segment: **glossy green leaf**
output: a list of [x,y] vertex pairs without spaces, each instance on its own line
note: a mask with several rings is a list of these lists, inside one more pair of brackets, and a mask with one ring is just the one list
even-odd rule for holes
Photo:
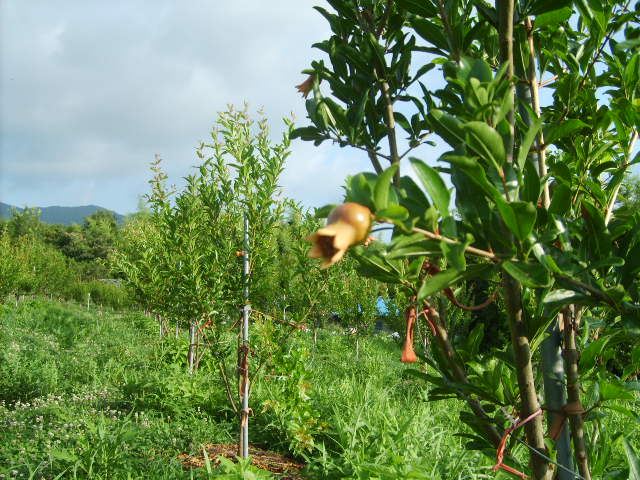
[[535,20],[534,28],[539,29],[546,28],[544,27],[554,26],[565,21],[569,19],[573,13],[573,9],[570,7],[565,7],[546,12],[538,15]]
[[479,163],[475,157],[460,156],[447,153],[440,157],[440,160],[447,162],[465,172],[472,181],[481,188],[488,198],[493,199],[500,197],[500,194],[496,187],[491,183],[487,177],[485,170]]
[[545,13],[555,11],[569,6],[574,2],[571,0],[536,0],[529,3],[529,11],[525,14],[530,15],[541,15]]
[[465,270],[466,268],[465,248],[473,241],[473,237],[470,236],[464,243],[456,243],[454,244],[446,242],[441,242],[441,247],[442,253],[446,259],[449,266],[455,270]]
[[542,122],[536,118],[528,127],[528,128],[523,138],[520,146],[518,151],[517,160],[517,164],[520,169],[524,171],[525,163],[530,153],[531,148],[542,126]]
[[409,216],[409,212],[403,206],[397,205],[389,205],[385,208],[381,209],[376,212],[376,218],[380,221],[384,220],[394,222],[400,222],[406,220]]
[[421,183],[431,198],[435,206],[443,217],[449,216],[450,193],[441,177],[437,171],[420,160],[415,158],[410,158],[410,161]]
[[627,390],[624,386],[602,380],[599,380],[599,396],[602,401],[619,400],[633,400],[634,398],[633,394]]
[[410,21],[411,25],[417,34],[425,40],[438,48],[446,51],[450,47],[441,27],[426,19],[417,17]]
[[581,304],[589,303],[590,299],[588,296],[576,291],[563,289],[556,289],[544,296],[543,302],[550,307],[554,308],[558,308],[572,303]]
[[439,242],[425,239],[420,242],[411,245],[394,248],[389,252],[388,256],[389,260],[398,258],[419,256],[440,257],[442,253]]
[[324,206],[316,208],[314,214],[315,217],[320,219],[328,217],[332,210],[338,206],[337,204],[329,204]]
[[518,240],[522,241],[529,236],[535,223],[537,212],[536,207],[530,202],[507,202],[500,199],[497,203],[498,209],[505,224]]
[[566,215],[570,212],[573,193],[569,187],[562,183],[556,183],[553,193],[550,206],[548,210],[549,214],[554,214],[562,216]]
[[536,166],[531,162],[525,162],[523,175],[524,179],[524,187],[521,194],[522,200],[536,204],[537,204],[542,190],[542,186]]
[[399,167],[398,163],[386,169],[383,173],[379,175],[375,184],[373,193],[376,210],[385,209],[389,204],[389,192],[391,187],[391,183],[395,174]]
[[443,290],[460,281],[473,278],[482,277],[494,268],[492,264],[476,264],[474,265],[468,265],[466,271],[461,271],[453,269],[449,269],[438,273],[432,277],[425,279],[420,288],[418,294],[418,302],[427,297]]
[[539,262],[552,273],[563,273],[552,256],[545,249],[542,243],[539,242],[533,233],[529,238],[529,242],[532,244],[531,250],[534,255]]
[[346,193],[346,200],[362,204],[374,210],[375,210],[375,205],[373,199],[373,188],[379,178],[374,174],[360,173],[347,178]]
[[547,287],[552,284],[552,280],[548,270],[545,267],[538,263],[532,263],[509,261],[502,262],[502,267],[507,273],[520,282],[524,286],[532,288],[538,288]]
[[628,480],[640,480],[640,460],[637,454],[629,442],[626,437],[623,437],[623,444],[629,467],[629,475]]
[[434,109],[429,112],[429,121],[434,131],[450,145],[455,148],[459,145],[464,144],[465,140],[465,133],[460,120],[440,110]]
[[506,160],[506,153],[502,139],[499,133],[492,127],[483,122],[473,121],[462,125],[466,134],[467,146],[476,154],[488,162],[498,170]]
[[493,78],[493,72],[490,66],[484,60],[472,57],[464,56],[458,61],[457,76],[458,79],[464,82],[468,82],[472,79],[476,79],[480,82],[490,82]]
[[423,218],[426,209],[428,209],[431,204],[424,193],[410,176],[404,176],[400,178],[399,199],[400,204],[406,208],[412,217]]
[[585,122],[579,119],[568,119],[559,124],[552,124],[545,132],[545,144],[551,144],[560,139],[574,134],[579,130],[590,127]]

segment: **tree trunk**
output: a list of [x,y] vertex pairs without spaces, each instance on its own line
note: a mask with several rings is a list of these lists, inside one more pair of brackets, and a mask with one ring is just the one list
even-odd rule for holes
[[[564,353],[565,366],[567,377],[567,392],[569,404],[580,405],[580,390],[578,366],[578,355],[576,343],[576,331],[578,326],[581,313],[573,304],[569,307],[565,308],[563,312],[564,334]],[[586,446],[582,413],[578,412],[569,416],[571,431],[579,474],[587,480],[591,479]]]
[[[532,367],[529,341],[521,303],[521,287],[519,283],[505,272],[503,278],[503,286],[505,297],[517,376],[521,399],[520,418],[527,418],[540,410]],[[524,425],[527,443],[538,451],[547,453],[544,441],[544,434],[541,416],[537,416]],[[548,460],[532,452],[531,461],[535,480],[545,480],[549,478],[551,472],[548,467]]]

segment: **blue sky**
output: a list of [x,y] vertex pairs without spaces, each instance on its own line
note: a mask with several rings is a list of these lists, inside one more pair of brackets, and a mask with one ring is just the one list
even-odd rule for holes
[[[0,201],[16,205],[69,205],[96,204],[124,213],[135,211],[139,196],[147,191],[148,164],[160,153],[172,181],[179,182],[196,162],[194,150],[200,140],[206,139],[218,112],[230,104],[240,105],[247,101],[254,110],[263,107],[278,138],[283,125],[280,119],[294,112],[299,123],[304,123],[304,102],[293,86],[306,78],[300,72],[321,54],[310,46],[330,35],[324,18],[311,8],[322,1],[279,0],[275,2],[240,0],[232,2],[146,0],[95,2],[29,0],[0,2]],[[305,142],[295,141],[282,182],[285,194],[310,206],[334,202],[340,198],[342,181],[347,174],[370,169],[366,155],[326,144],[319,148]]]

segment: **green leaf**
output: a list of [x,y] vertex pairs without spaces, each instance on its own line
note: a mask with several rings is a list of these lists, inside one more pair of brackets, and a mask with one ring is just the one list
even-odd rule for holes
[[557,140],[572,135],[583,128],[588,128],[589,125],[578,119],[568,119],[560,124],[554,124],[545,131],[545,144],[551,144]]
[[389,203],[389,192],[394,174],[398,169],[400,163],[396,163],[388,168],[381,174],[378,177],[374,187],[374,202],[376,210],[385,209]]
[[416,33],[425,40],[441,50],[448,51],[449,45],[441,27],[430,21],[422,18],[413,18],[410,22]]
[[447,162],[465,172],[469,178],[471,180],[480,187],[487,197],[493,200],[494,199],[501,196],[498,190],[488,179],[484,168],[479,163],[475,157],[471,157],[456,155],[445,153],[440,158],[441,161]]
[[368,175],[364,173],[360,173],[347,178],[346,184],[346,200],[356,202],[375,210],[375,205],[373,201],[373,186],[377,183],[378,177],[374,174]]
[[590,297],[581,293],[572,290],[560,289],[556,289],[545,295],[543,301],[548,307],[553,308],[559,307],[573,303],[582,304],[587,304],[591,303]]
[[500,198],[497,202],[498,209],[505,224],[518,240],[522,241],[529,236],[533,229],[535,223],[537,212],[536,207],[530,202],[507,202]]
[[493,78],[493,73],[491,67],[484,60],[472,57],[463,56],[458,63],[457,76],[458,79],[464,82],[468,82],[473,78],[485,83],[490,82]]
[[400,180],[399,197],[400,204],[407,209],[412,217],[422,218],[424,216],[425,210],[429,208],[430,203],[423,191],[419,187],[411,177],[407,176],[403,176]]
[[397,4],[401,7],[414,14],[424,17],[433,17],[438,15],[438,9],[432,4],[430,0],[397,0]]
[[636,453],[626,438],[627,437],[623,437],[623,443],[625,451],[627,458],[627,462],[629,465],[629,475],[628,480],[640,480],[640,461]]
[[465,248],[473,241],[473,237],[469,235],[467,239],[464,243],[456,243],[454,244],[446,242],[441,242],[441,250],[449,265],[455,270],[466,270]]
[[615,50],[618,52],[622,52],[634,49],[638,47],[640,47],[640,37],[632,39],[630,39],[619,43],[615,46]]
[[520,282],[524,286],[532,288],[540,288],[550,286],[552,282],[549,272],[544,266],[538,263],[532,263],[509,261],[502,262],[502,267],[507,273]]
[[399,258],[408,257],[424,256],[435,257],[442,255],[440,242],[432,240],[424,240],[420,243],[402,247],[394,248],[389,252],[388,257],[390,260]]
[[415,158],[410,158],[410,161],[420,181],[432,200],[442,217],[449,216],[450,193],[441,177],[437,171],[420,160]]
[[547,12],[551,12],[557,10],[562,9],[569,6],[573,3],[573,0],[536,0],[529,3],[530,8],[526,15],[541,15]]
[[438,273],[432,277],[425,279],[422,284],[418,293],[418,302],[427,297],[443,290],[460,281],[482,276],[493,269],[493,264],[476,264],[474,265],[468,265],[466,271],[461,271],[453,269],[448,269]]
[[611,337],[602,337],[590,343],[585,347],[581,353],[579,363],[581,371],[586,371],[594,367],[598,356],[602,353],[605,345],[607,344]]
[[409,121],[408,120],[402,113],[398,112],[393,112],[395,122],[401,126],[405,131],[411,135],[413,132],[413,130]]
[[600,380],[599,385],[599,392],[601,401],[620,400],[633,400],[634,398],[633,394],[627,390],[624,386]]
[[523,138],[520,146],[518,152],[517,160],[517,164],[521,170],[523,170],[530,151],[532,145],[535,140],[536,136],[541,129],[542,123],[539,119],[535,119],[529,127],[526,133]]
[[554,214],[562,216],[566,215],[571,210],[571,202],[573,193],[571,189],[563,183],[557,182],[553,192],[550,206],[548,210],[548,214]]
[[630,60],[625,67],[624,72],[624,79],[626,88],[629,92],[633,92],[638,86],[640,75],[640,54],[637,53],[632,56]]
[[506,153],[502,139],[500,135],[494,128],[483,122],[473,121],[463,125],[463,128],[466,133],[467,146],[479,156],[488,162],[498,170],[506,160]]
[[569,19],[573,13],[573,9],[570,7],[566,7],[539,14],[535,19],[534,28],[539,29],[550,26],[554,26],[565,21]]
[[337,204],[329,204],[324,206],[316,208],[314,213],[314,217],[319,219],[326,218],[328,217],[332,210],[338,206]]
[[522,191],[522,199],[537,205],[542,188],[542,187],[536,166],[531,162],[525,162],[523,175],[524,179],[524,187]]
[[390,205],[376,212],[376,219],[381,220],[387,220],[393,222],[400,222],[405,220],[409,217],[409,213],[405,207],[396,204],[394,205]]
[[552,256],[546,252],[544,246],[537,239],[533,233],[529,237],[529,241],[532,246],[531,250],[534,255],[539,262],[552,273],[563,273],[561,269],[560,269]]
[[454,148],[465,143],[465,134],[461,122],[456,118],[440,110],[434,109],[429,112],[428,118],[433,130],[451,146]]

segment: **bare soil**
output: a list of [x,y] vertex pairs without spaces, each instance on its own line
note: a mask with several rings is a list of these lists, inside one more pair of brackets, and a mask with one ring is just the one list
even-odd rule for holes
[[[249,446],[249,452],[253,465],[258,468],[274,473],[277,477],[283,480],[299,480],[304,478],[299,473],[305,466],[304,464],[278,453],[270,452],[254,446]],[[238,454],[238,444],[204,444],[203,446],[213,467],[217,467],[221,461],[217,459],[221,456],[229,459],[235,461]],[[201,468],[205,466],[204,454],[200,451],[197,455],[191,456],[187,454],[181,454],[178,458],[185,468],[189,469],[194,468]]]

